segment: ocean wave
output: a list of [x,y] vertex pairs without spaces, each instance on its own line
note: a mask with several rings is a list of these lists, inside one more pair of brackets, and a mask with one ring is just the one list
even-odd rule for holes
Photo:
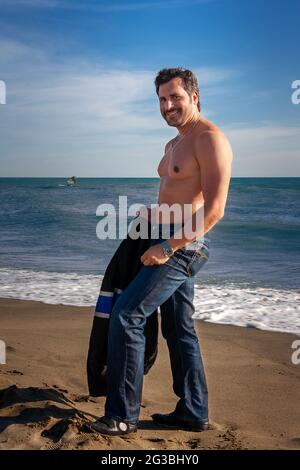
[[236,284],[226,284],[221,286],[197,286],[195,290],[195,297],[194,302],[196,311],[195,318],[214,323],[226,324],[272,331],[300,334],[300,293],[299,289],[280,289],[276,288],[240,286]]
[[[232,283],[221,285],[195,285],[195,314],[193,318],[215,323],[241,326],[273,331],[300,334],[300,310],[299,306],[300,294],[299,289],[283,289],[242,286]],[[103,276],[72,273],[65,273],[25,270],[21,269],[0,268],[0,297],[5,298],[40,301],[49,304],[61,304],[77,306],[94,306],[97,300]]]

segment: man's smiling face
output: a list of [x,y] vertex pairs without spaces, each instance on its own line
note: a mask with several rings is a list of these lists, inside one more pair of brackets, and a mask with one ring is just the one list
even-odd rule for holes
[[198,97],[196,91],[191,97],[184,88],[182,78],[177,77],[164,84],[160,85],[158,94],[159,96],[161,114],[168,124],[169,126],[178,127],[183,126],[197,107]]

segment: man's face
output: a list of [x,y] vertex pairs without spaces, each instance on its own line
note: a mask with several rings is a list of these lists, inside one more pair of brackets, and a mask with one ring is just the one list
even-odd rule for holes
[[196,106],[197,109],[197,95],[196,91],[191,97],[183,87],[183,83],[181,78],[177,77],[164,84],[160,85],[158,95],[159,93],[160,108],[161,114],[168,124],[169,126],[178,127],[183,126],[193,112]]

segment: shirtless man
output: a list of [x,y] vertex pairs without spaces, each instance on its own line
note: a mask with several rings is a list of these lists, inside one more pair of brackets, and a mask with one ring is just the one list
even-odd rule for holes
[[[228,140],[218,128],[200,115],[199,93],[197,80],[191,71],[183,69],[163,69],[157,76],[155,82],[162,115],[169,125],[177,128],[179,135],[166,144],[164,156],[159,164],[158,172],[161,179],[158,204],[154,211],[154,218],[159,225],[159,238],[151,241],[151,246],[141,257],[143,267],[115,303],[110,319],[107,367],[107,397],[104,416],[92,426],[102,434],[119,435],[137,431],[142,392],[145,339],[143,332],[147,317],[160,305],[162,333],[168,343],[173,380],[173,389],[179,400],[174,411],[168,414],[155,414],[151,416],[158,425],[195,431],[208,429],[208,397],[205,373],[193,320],[194,277],[209,258],[209,241],[205,234],[223,217],[231,174],[232,151]],[[171,206],[176,203],[183,209],[185,204],[189,205],[194,235],[187,237],[184,229],[187,219],[184,214],[179,222],[171,213],[166,215],[160,210],[162,206]],[[204,208],[204,221],[199,225],[196,216],[200,206]],[[170,236],[166,240],[161,232],[167,223],[170,230]],[[181,238],[175,237],[178,221],[183,227]],[[153,221],[153,210],[146,215]]]
[[[184,215],[183,204],[191,204],[192,215],[196,213],[199,208],[204,204],[204,219],[203,230],[205,234],[223,217],[227,196],[231,172],[232,153],[230,145],[227,139],[217,126],[207,120],[200,115],[199,93],[196,80],[194,85],[195,89],[191,96],[185,88],[183,79],[178,76],[160,85],[160,81],[168,78],[168,74],[176,74],[176,69],[171,69],[171,71],[161,71],[162,78],[158,76],[157,83],[157,93],[159,97],[160,109],[162,115],[169,125],[178,128],[179,136],[167,143],[165,147],[165,154],[158,166],[158,173],[161,178],[158,205],[165,203],[170,206],[175,203],[182,205],[182,211]],[[142,260],[145,265],[166,263],[166,258],[158,245],[145,252]],[[167,224],[168,214],[172,222],[173,213],[166,214],[166,220],[163,219],[164,211],[159,211],[159,207],[148,216]],[[175,240],[171,238],[168,242],[174,251],[184,246],[191,241],[182,236],[182,240]],[[204,234],[198,233],[196,238]],[[153,212],[159,213],[158,218]]]

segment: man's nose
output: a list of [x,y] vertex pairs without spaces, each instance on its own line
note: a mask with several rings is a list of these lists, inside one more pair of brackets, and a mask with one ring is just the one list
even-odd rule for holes
[[171,111],[169,110],[173,109],[173,101],[171,100],[167,100],[166,102],[165,100],[165,105],[164,107],[166,112]]

